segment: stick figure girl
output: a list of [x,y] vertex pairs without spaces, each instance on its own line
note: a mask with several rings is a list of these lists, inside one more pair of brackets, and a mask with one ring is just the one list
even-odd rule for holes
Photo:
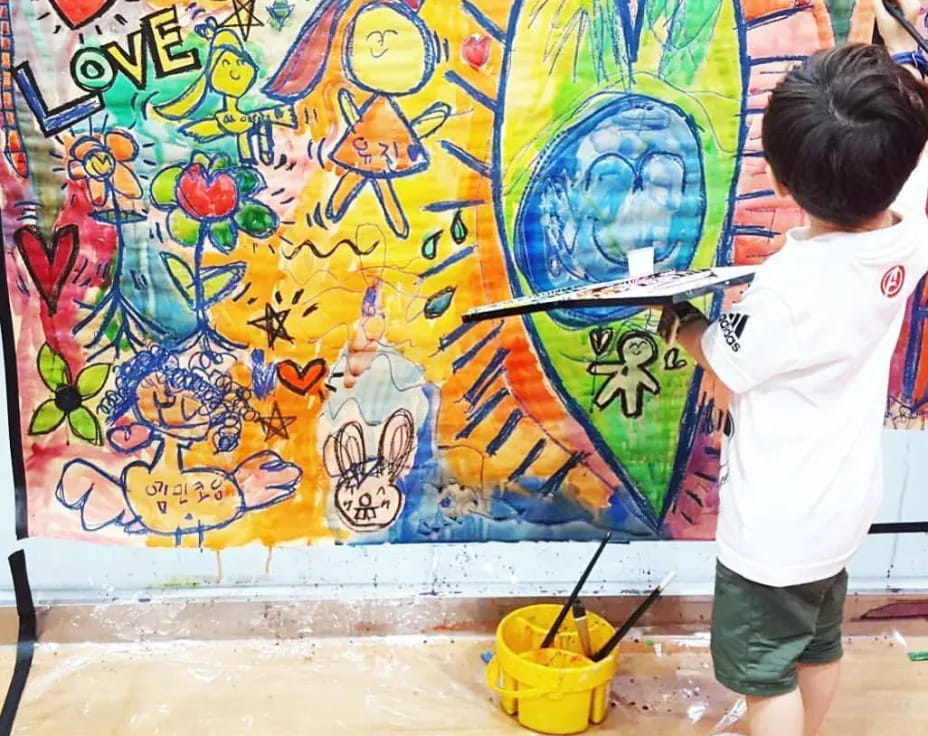
[[[434,74],[437,52],[429,29],[409,5],[398,0],[374,0],[363,5],[352,18],[344,35],[342,62],[345,74],[350,81],[372,95],[359,107],[349,89],[341,89],[338,94],[339,106],[347,128],[328,157],[345,170],[328,201],[325,215],[334,222],[339,221],[366,184],[370,184],[380,204],[387,222],[397,236],[407,238],[410,226],[393,187],[393,180],[425,170],[430,164],[429,156],[421,141],[445,124],[451,107],[441,101],[433,104],[410,122],[405,116],[394,98],[417,93]],[[292,101],[310,94],[320,82],[338,24],[349,3],[345,0],[324,0],[301,30],[280,68],[263,90],[274,99]]]
[[245,49],[238,35],[232,30],[218,28],[215,19],[209,18],[205,23],[197,26],[196,32],[210,41],[209,59],[202,73],[181,95],[171,101],[155,106],[155,110],[164,117],[173,120],[189,119],[204,102],[210,90],[221,96],[223,107],[219,113],[181,125],[180,132],[199,141],[210,141],[233,135],[236,139],[241,163],[255,163],[253,140],[257,147],[261,162],[268,166],[274,163],[273,140],[271,134],[271,125],[297,128],[296,118],[292,105],[283,105],[246,112],[239,110],[239,101],[253,87],[257,73],[257,66]]

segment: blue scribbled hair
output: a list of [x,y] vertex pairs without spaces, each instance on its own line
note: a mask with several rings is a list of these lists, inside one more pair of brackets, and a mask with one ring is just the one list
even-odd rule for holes
[[210,414],[210,428],[219,428],[213,439],[217,452],[231,451],[238,446],[244,420],[252,420],[256,414],[249,403],[250,391],[233,381],[230,376],[218,370],[208,371],[181,367],[177,355],[162,347],[154,346],[138,353],[125,363],[116,367],[115,389],[107,392],[100,404],[100,410],[107,415],[108,424],[112,424],[135,407],[138,400],[138,389],[144,379],[155,374],[161,374],[170,389],[188,391],[202,402],[206,414]]

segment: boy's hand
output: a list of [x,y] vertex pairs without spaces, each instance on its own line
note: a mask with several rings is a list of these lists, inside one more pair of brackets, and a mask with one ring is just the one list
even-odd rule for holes
[[672,306],[665,305],[662,309],[657,329],[658,336],[669,346],[675,342],[676,338],[676,334],[679,327],[679,319],[675,311]]
[[701,321],[706,322],[704,315],[697,309],[687,302],[664,305],[656,333],[664,340],[666,344],[671,345],[676,341],[677,335],[681,327],[694,321]]
[[[915,51],[917,47],[916,43],[907,32],[885,8],[882,0],[871,0],[873,7],[878,30],[886,46],[887,51],[891,54],[895,54]],[[920,0],[888,0],[898,6],[903,12],[905,17],[910,23],[915,24],[921,11],[921,5]]]

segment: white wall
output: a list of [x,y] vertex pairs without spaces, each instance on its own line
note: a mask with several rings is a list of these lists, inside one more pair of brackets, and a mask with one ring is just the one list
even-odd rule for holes
[[[219,554],[210,551],[136,549],[45,539],[30,539],[23,542],[36,602],[181,597],[383,598],[429,594],[488,596],[562,594],[570,590],[596,545],[573,543],[546,543],[442,545],[387,545],[366,547],[324,546],[308,548],[277,548],[270,554],[262,547],[228,549]],[[643,591],[672,569],[678,571],[672,594],[710,594],[713,569],[713,543],[704,542],[642,542],[629,545],[610,545],[585,590],[589,593],[614,594]],[[852,588],[858,591],[928,590],[928,534],[871,537],[852,564]],[[919,521],[928,519],[928,496],[922,478],[928,474],[928,432],[884,432],[887,496],[878,521]],[[8,489],[0,503],[0,542],[4,557],[20,545],[14,538],[14,501],[6,418],[6,395],[0,370],[0,488]],[[13,599],[8,573],[0,572],[0,603]]]

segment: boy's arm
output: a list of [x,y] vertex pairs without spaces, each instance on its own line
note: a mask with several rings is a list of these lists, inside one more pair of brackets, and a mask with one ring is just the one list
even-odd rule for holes
[[708,362],[702,347],[702,341],[703,337],[710,326],[710,322],[704,316],[702,319],[690,321],[679,328],[677,336],[677,341],[705,372],[714,376],[714,372]]
[[709,321],[693,304],[685,303],[664,306],[657,334],[669,344],[677,343],[690,355],[705,372],[712,374],[712,368],[708,363],[702,348],[701,341],[703,336],[710,325]]
[[734,393],[743,393],[771,378],[790,369],[799,353],[795,327],[789,307],[776,291],[768,287],[754,284],[741,301],[720,316],[718,321],[710,322],[694,307],[688,304],[665,308],[658,331],[666,341],[679,343],[703,369]]

